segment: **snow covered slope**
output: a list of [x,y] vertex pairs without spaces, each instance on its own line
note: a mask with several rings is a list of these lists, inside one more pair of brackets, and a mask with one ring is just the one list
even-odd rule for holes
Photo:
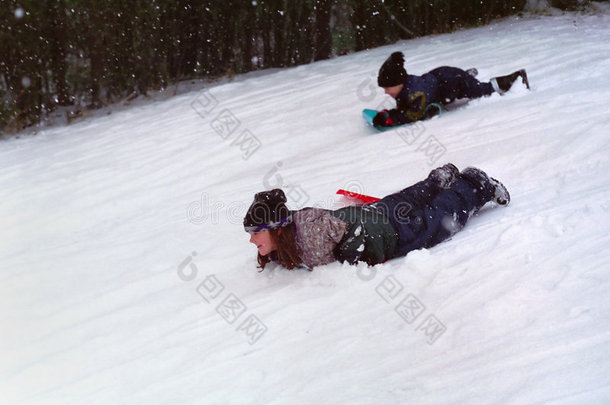
[[[610,404],[610,60],[610,13],[594,15],[513,18],[481,28],[409,41],[292,69],[250,75],[197,92],[0,143],[0,323],[0,404]],[[341,187],[381,197],[424,178],[431,169],[450,160],[461,168],[475,164],[504,182],[514,198],[509,208],[486,208],[450,241],[371,268],[333,264],[307,271],[256,271],[255,250],[241,226],[242,217],[256,191],[282,185],[293,209],[314,205],[332,209],[342,202],[333,193]],[[392,51],[404,50],[409,72],[422,73],[440,65],[477,67],[482,81],[526,66],[533,91],[516,85],[510,93],[473,101],[444,116],[398,130],[378,134],[365,125],[359,112],[388,102],[374,84],[378,67]]]

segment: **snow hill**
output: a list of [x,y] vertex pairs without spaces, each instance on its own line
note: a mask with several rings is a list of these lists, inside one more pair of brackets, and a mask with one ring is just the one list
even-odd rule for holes
[[[485,27],[418,39],[300,67],[248,75],[184,95],[0,143],[0,221],[2,240],[0,247],[0,404],[610,404],[610,87],[610,10],[593,15],[573,14],[511,18]],[[282,185],[293,209],[314,205],[332,209],[343,203],[334,193],[340,187],[381,197],[424,178],[432,168],[450,161],[461,167],[477,165],[505,183],[513,197],[509,208],[484,208],[453,240],[371,268],[334,263],[311,271],[274,269],[257,273],[255,252],[240,222],[255,192]],[[391,51],[405,51],[408,71],[419,74],[441,65],[476,67],[482,80],[526,67],[533,90],[516,84],[509,94],[472,101],[443,116],[399,130],[377,133],[363,123],[361,109],[378,107],[388,101],[375,86],[376,71]]]

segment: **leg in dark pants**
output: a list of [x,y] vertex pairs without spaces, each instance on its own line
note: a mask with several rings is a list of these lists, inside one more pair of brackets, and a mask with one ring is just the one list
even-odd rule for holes
[[488,82],[480,82],[475,78],[468,74],[461,76],[461,93],[458,98],[466,98],[470,99],[479,98],[484,96],[488,96],[492,94],[494,90],[492,84]]
[[450,188],[439,193],[425,209],[427,224],[429,232],[428,237],[423,243],[422,247],[431,247],[449,238],[464,227],[469,218],[488,202],[491,201],[494,194],[494,187],[489,183],[482,184],[476,179],[471,178],[461,173],[457,180],[452,184]]
[[371,205],[380,211],[392,221],[393,219],[402,220],[408,220],[412,215],[414,209],[423,207],[442,191],[437,182],[428,178],[396,193],[387,196],[376,202]]
[[465,71],[459,68],[446,66],[435,69],[430,72],[435,75],[439,82],[439,86],[440,94],[445,104],[461,98],[472,99],[491,95],[494,91],[492,84],[488,82],[481,82]]
[[410,251],[418,249],[431,247],[450,237],[465,226],[468,219],[486,203],[492,199],[494,192],[493,186],[487,182],[483,184],[478,179],[461,173],[448,189],[442,189],[434,182],[427,179],[397,193],[388,196],[373,205],[379,209],[387,216],[399,235],[399,241],[394,257],[403,256]]

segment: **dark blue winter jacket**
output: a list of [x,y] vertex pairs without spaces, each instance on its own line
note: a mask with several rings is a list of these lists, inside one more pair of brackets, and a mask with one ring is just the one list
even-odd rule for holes
[[444,105],[461,98],[471,99],[489,95],[493,92],[492,84],[480,82],[466,71],[456,67],[442,66],[420,76],[408,75],[403,88],[396,99],[397,108],[388,111],[393,126],[416,121],[424,118],[426,107],[433,103]]

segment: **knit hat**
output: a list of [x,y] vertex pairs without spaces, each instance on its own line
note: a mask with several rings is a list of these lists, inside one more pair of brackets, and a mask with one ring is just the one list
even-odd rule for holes
[[260,192],[254,195],[254,200],[246,214],[243,222],[246,232],[258,232],[264,230],[271,230],[286,226],[292,222],[292,214],[285,204],[287,200],[284,193],[281,189],[277,188],[269,191]]
[[404,54],[401,52],[393,52],[390,56],[383,64],[379,70],[378,79],[378,85],[381,87],[393,87],[404,83],[407,77],[407,73],[403,66],[404,62]]

